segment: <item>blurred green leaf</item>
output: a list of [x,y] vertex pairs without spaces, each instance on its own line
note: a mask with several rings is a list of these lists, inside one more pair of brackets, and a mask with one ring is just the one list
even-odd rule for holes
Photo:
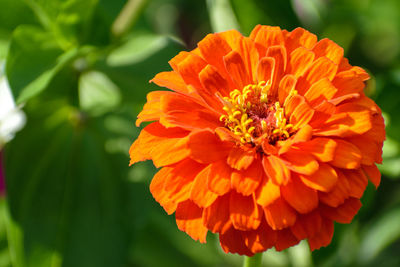
[[230,3],[230,0],[207,0],[207,4],[210,18],[211,25],[214,32],[219,32],[228,30],[235,29],[239,30],[239,25]]
[[17,28],[13,34],[8,55],[6,61],[6,72],[9,83],[18,104],[23,102],[45,90],[47,86],[56,73],[68,62],[77,55],[77,50],[72,50],[63,54],[63,51],[57,46],[51,33],[46,32],[35,26],[24,25]]
[[99,0],[68,0],[64,1],[60,0],[25,0],[31,7],[42,24],[47,30],[53,33],[59,45],[65,50],[69,49],[76,46],[80,43],[85,43],[89,35],[92,26],[91,21],[95,7]]
[[396,208],[384,214],[370,225],[370,227],[366,229],[361,242],[360,251],[358,259],[360,264],[365,264],[369,262],[377,256],[382,250],[393,242],[400,238],[400,208]]
[[121,96],[118,87],[104,74],[100,72],[96,71],[91,71],[85,73],[80,76],[79,85],[79,95],[80,105],[83,110],[94,116],[98,116],[103,114],[113,109],[119,104],[121,100]]

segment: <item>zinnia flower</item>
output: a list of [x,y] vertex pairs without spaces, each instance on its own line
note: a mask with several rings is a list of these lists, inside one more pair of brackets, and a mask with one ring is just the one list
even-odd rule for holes
[[289,32],[276,27],[258,25],[247,38],[235,30],[207,35],[193,51],[180,53],[169,62],[173,70],[157,74],[152,81],[158,85],[173,90],[150,92],[142,112],[138,116],[137,125],[146,121],[153,121],[144,128],[130,149],[131,163],[151,159],[156,167],[162,167],[154,177],[150,186],[151,193],[169,215],[175,212],[177,227],[199,242],[205,242],[208,231],[218,233],[221,246],[225,252],[237,253],[251,256],[274,246],[279,252],[307,238],[311,251],[328,245],[333,237],[334,222],[349,223],[361,207],[360,200],[369,180],[377,187],[380,182],[380,174],[375,164],[381,162],[382,145],[385,138],[384,122],[379,107],[363,93],[363,89],[369,76],[362,68],[351,66],[343,55],[343,49],[329,39],[318,40],[315,35],[301,28]]

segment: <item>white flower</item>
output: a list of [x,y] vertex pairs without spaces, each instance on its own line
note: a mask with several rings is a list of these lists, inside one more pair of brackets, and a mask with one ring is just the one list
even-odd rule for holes
[[5,143],[11,140],[14,136],[14,134],[24,126],[26,118],[24,113],[17,107],[14,100],[6,77],[4,73],[3,67],[0,67],[0,150],[4,145]]

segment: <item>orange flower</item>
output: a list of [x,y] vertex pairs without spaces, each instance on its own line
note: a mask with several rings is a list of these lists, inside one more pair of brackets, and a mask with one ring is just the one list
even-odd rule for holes
[[288,32],[279,28],[258,25],[247,38],[235,30],[207,35],[193,51],[180,53],[169,62],[173,71],[158,73],[151,82],[173,90],[150,92],[143,110],[138,116],[137,125],[145,121],[155,121],[145,127],[130,149],[131,163],[152,159],[156,167],[162,167],[154,177],[150,186],[151,193],[169,215],[175,212],[178,228],[200,242],[205,242],[208,230],[218,234],[223,251],[248,255],[264,251],[274,246],[279,252],[306,238],[312,250],[328,245],[333,237],[334,221],[349,224],[361,206],[360,200],[369,180],[377,187],[380,182],[380,174],[375,164],[381,162],[382,145],[385,138],[384,122],[379,107],[363,93],[364,83],[369,77],[363,69],[351,66],[343,55],[343,49],[329,39],[317,40],[316,36],[301,28]]

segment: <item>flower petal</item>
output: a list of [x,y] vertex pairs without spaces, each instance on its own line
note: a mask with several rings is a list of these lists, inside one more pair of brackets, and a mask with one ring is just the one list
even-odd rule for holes
[[336,222],[345,224],[346,223],[350,223],[353,219],[362,205],[359,199],[355,198],[348,198],[344,203],[337,207],[333,208],[334,207],[324,206],[326,205],[321,206],[321,213],[327,218]]
[[291,228],[292,233],[295,235],[298,240],[300,240],[312,237],[315,235],[320,231],[322,223],[322,219],[320,215],[319,211],[313,211],[313,212],[306,214],[298,216],[296,222]]
[[288,52],[290,52],[299,47],[304,47],[308,49],[312,49],[314,45],[317,41],[317,36],[302,28],[299,27],[290,32],[286,40],[286,46],[288,50]]
[[336,146],[337,148],[337,143],[331,139],[327,138],[317,137],[307,142],[295,145],[302,151],[307,152],[311,154],[321,162],[328,162],[333,160],[335,154]]
[[140,126],[141,123],[147,121],[158,121],[162,115],[161,110],[161,98],[163,95],[171,93],[172,92],[160,91],[155,91],[147,94],[147,101],[144,106],[143,109],[139,114],[136,121],[136,126]]
[[263,25],[258,28],[256,32],[252,33],[249,38],[253,38],[260,56],[261,57],[265,56],[268,47],[270,47],[276,45],[282,45],[284,44],[284,40],[282,32],[280,28],[278,27],[265,26]]
[[288,68],[288,73],[292,74],[297,78],[301,77],[308,69],[311,65],[315,57],[315,54],[309,50],[303,47],[298,47],[293,51],[291,52],[290,57]]
[[344,52],[343,48],[342,48],[331,40],[325,38],[316,43],[312,50],[315,54],[317,58],[320,57],[325,57],[329,59],[336,64],[340,64],[342,57],[343,59]]
[[177,225],[180,230],[185,232],[195,240],[199,240],[201,244],[206,242],[206,237],[208,229],[203,225],[202,220],[202,209],[200,208],[191,201],[189,200],[179,203],[175,214],[176,220]]
[[295,87],[297,80],[295,76],[290,74],[286,75],[281,79],[281,80],[279,84],[278,94],[279,102],[283,105],[290,92],[295,89]]
[[280,156],[282,159],[287,168],[297,173],[308,175],[315,173],[318,169],[319,164],[318,163],[313,156],[309,154],[302,151],[291,150]]
[[327,192],[331,191],[336,184],[338,179],[338,176],[334,168],[333,168],[328,164],[324,163],[320,163],[319,165],[319,169],[313,174],[308,176],[306,175],[299,175],[300,178],[303,183],[309,187],[316,190],[320,191]]
[[157,168],[163,166],[172,164],[181,161],[189,156],[190,152],[186,147],[188,140],[188,132],[180,128],[171,128],[167,129],[158,122],[154,122],[145,127],[141,132],[137,140],[132,145],[129,151],[131,159],[130,161],[130,165],[143,160],[152,159],[154,164]]
[[276,241],[275,248],[277,251],[281,251],[297,244],[301,241],[299,240],[295,237],[290,229],[282,229],[284,230],[277,231],[277,237]]
[[232,79],[238,88],[242,88],[247,85],[251,83],[251,80],[249,75],[246,70],[246,67],[242,58],[239,53],[235,51],[231,51],[231,52],[227,54],[224,58],[225,66]]
[[373,183],[376,188],[379,186],[381,179],[381,174],[379,170],[375,164],[371,165],[372,166],[363,165],[362,168],[368,179]]
[[271,179],[269,179],[264,176],[256,192],[256,201],[260,206],[265,207],[271,204],[277,199],[280,197],[280,187],[273,183]]
[[264,206],[264,211],[265,217],[268,223],[271,227],[272,229],[276,230],[280,230],[291,226],[295,224],[296,218],[296,213],[294,209],[290,206],[288,205],[284,199],[280,197],[276,199],[273,203],[265,207]]
[[[227,142],[223,142],[217,137],[215,133],[207,130],[203,131],[195,131],[191,133],[188,137],[187,148],[190,152],[190,157],[195,160],[201,163],[212,163],[220,160],[226,158],[232,148],[231,144]],[[212,153],[209,152],[212,151]]]
[[254,255],[245,244],[244,238],[243,237],[240,231],[232,227],[231,227],[224,233],[219,235],[220,244],[225,253],[237,253],[240,255],[245,255],[250,257]]
[[272,75],[274,72],[275,63],[275,59],[270,57],[264,57],[258,62],[257,71],[257,80],[258,82],[265,81],[269,81],[272,79]]
[[272,75],[272,80],[271,87],[268,93],[269,94],[275,96],[277,95],[279,83],[286,69],[287,61],[287,55],[286,50],[284,46],[270,46],[267,50],[267,54],[266,52],[267,57],[275,58],[274,59],[275,62]]
[[342,172],[337,169],[336,170],[338,177],[338,179],[335,187],[329,192],[319,192],[319,199],[321,202],[326,204],[332,207],[336,207],[342,204],[349,196],[350,187],[349,183],[347,179]]
[[349,195],[356,198],[360,199],[365,191],[366,188],[368,184],[368,180],[364,173],[360,170],[359,169],[355,170],[343,170],[343,173],[346,177],[348,181],[350,190],[349,191]]
[[268,225],[265,219],[263,219],[260,225],[257,230],[242,232],[246,246],[252,251],[250,252],[257,253],[262,252],[275,245],[277,233]]
[[299,178],[295,176],[291,178],[291,181],[286,185],[281,187],[281,193],[283,197],[294,209],[300,213],[304,214],[310,212],[318,207],[318,194],[314,189],[310,188],[303,184]]
[[201,88],[202,86],[199,79],[199,75],[200,71],[208,64],[201,57],[196,55],[192,53],[190,53],[185,59],[178,64],[178,71],[184,81],[187,85],[191,85],[195,87],[196,88]]
[[235,169],[240,170],[244,170],[248,168],[253,162],[254,160],[257,155],[255,150],[251,148],[234,146],[230,151],[228,155],[227,160],[228,165]]
[[307,91],[304,96],[308,102],[309,102],[312,107],[316,106],[322,102],[324,100],[330,100],[334,96],[337,91],[337,90],[327,78],[324,78],[311,85],[311,87]]
[[267,176],[271,181],[277,185],[286,184],[290,179],[290,171],[286,166],[285,164],[280,158],[273,155],[269,155],[271,156],[263,156],[262,162],[264,170]]
[[177,203],[182,202],[190,198],[190,193],[193,181],[196,176],[205,166],[194,161],[189,159],[185,159],[179,163],[177,163],[171,171],[168,176],[164,177],[166,180],[164,187],[164,189],[167,193],[168,198],[173,201]]
[[355,169],[359,168],[361,162],[362,156],[360,150],[354,145],[348,142],[343,140],[335,139],[336,144],[336,148],[334,157],[331,163],[333,166],[346,169]]
[[190,199],[198,206],[202,208],[208,207],[209,206],[217,199],[218,195],[209,190],[207,183],[211,167],[209,164],[208,166],[198,173],[194,180],[191,190],[190,195]]
[[[168,88],[176,92],[186,94],[190,93],[184,81],[180,75],[176,72],[175,71],[171,71],[169,72],[162,72],[157,74],[150,82],[153,82],[159,86]],[[157,92],[152,92],[155,93]]]
[[231,226],[230,216],[229,211],[229,194],[218,197],[211,205],[203,210],[203,222],[204,226],[208,228],[211,232],[224,234]]
[[260,183],[262,179],[263,171],[260,160],[256,160],[248,169],[240,171],[236,170],[232,172],[231,181],[231,185],[237,192],[246,196],[250,195],[256,190]]
[[165,177],[168,177],[173,170],[175,168],[171,167],[164,167],[155,174],[151,182],[150,187],[150,191],[156,201],[163,207],[166,212],[170,215],[175,212],[176,208],[177,208],[177,204],[169,199],[167,191],[164,189],[166,181]]
[[322,247],[329,245],[332,239],[334,230],[334,225],[332,220],[322,217],[321,229],[320,230],[317,234],[309,238],[308,241],[311,250],[313,251]]
[[174,93],[175,94],[164,95],[161,99],[161,108],[163,115],[160,119],[160,123],[167,127],[180,127],[191,130],[196,129],[202,129],[207,128],[214,129],[222,125],[220,121],[217,113],[211,111],[203,106],[199,104],[192,98],[183,95],[179,95]]
[[222,160],[211,164],[210,171],[207,183],[210,190],[215,193],[219,195],[223,195],[229,192],[231,188],[231,175],[233,170],[226,164],[225,160]]
[[229,208],[231,221],[235,229],[246,231],[250,230],[254,230],[258,228],[261,222],[262,217],[263,213],[261,207],[257,205],[255,201],[254,196],[244,196],[241,194],[234,192],[236,191],[231,191],[230,196],[230,204]]

